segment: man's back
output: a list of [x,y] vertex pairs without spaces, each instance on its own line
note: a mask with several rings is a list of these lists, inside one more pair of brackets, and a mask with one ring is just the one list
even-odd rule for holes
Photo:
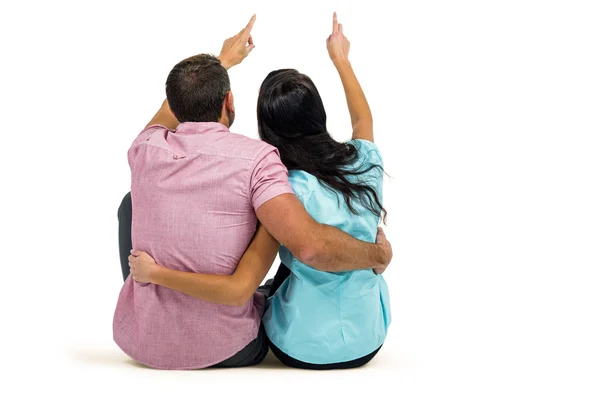
[[[129,161],[132,173],[132,198],[133,206],[132,239],[134,248],[150,253],[158,263],[182,271],[231,275],[255,232],[257,222],[255,210],[266,201],[281,194],[293,193],[287,181],[287,173],[273,147],[265,143],[230,133],[224,125],[217,123],[183,123],[173,132],[161,126],[153,126],[141,133],[129,151]],[[258,295],[244,306],[236,307],[213,304],[155,285],[140,285],[128,277],[121,292],[114,320],[114,338],[118,345],[134,359],[153,367],[175,369],[201,368],[215,364],[235,354],[256,337],[262,314],[264,299]]]

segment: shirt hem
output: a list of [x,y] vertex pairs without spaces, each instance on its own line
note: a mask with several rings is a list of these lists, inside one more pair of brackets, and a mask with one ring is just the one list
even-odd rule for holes
[[268,338],[277,348],[290,357],[305,363],[318,365],[340,363],[354,361],[361,358],[366,356],[372,353],[381,347],[382,347],[385,341],[385,336],[382,341],[371,350],[365,354],[354,357],[348,358],[339,359],[335,359],[324,361],[316,362],[312,360],[297,356],[287,350],[286,350],[275,341],[271,339],[267,333]]
[[132,355],[129,351],[125,350],[115,339],[115,342],[120,349],[128,356],[137,362],[144,365],[155,369],[166,370],[188,370],[203,369],[211,367],[220,363],[232,357],[238,353],[242,350],[254,340],[258,337],[259,332],[257,331],[256,335],[250,337],[246,340],[243,341],[244,345],[232,353],[228,355],[223,358],[219,357],[216,361],[209,362],[191,366],[173,367],[167,366],[161,366],[157,364],[145,362]]

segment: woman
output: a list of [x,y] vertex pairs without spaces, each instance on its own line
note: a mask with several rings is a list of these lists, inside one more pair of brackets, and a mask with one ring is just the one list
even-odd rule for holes
[[[288,249],[279,245],[264,228],[260,227],[233,275],[221,276],[174,271],[158,265],[147,253],[134,250],[129,258],[133,279],[139,282],[158,284],[207,301],[232,305],[242,304],[248,300],[265,276],[278,250],[282,261],[272,286],[263,323],[273,352],[284,364],[294,367],[310,369],[352,368],[364,365],[373,358],[383,344],[390,321],[388,289],[383,277],[369,269],[337,273],[319,271],[297,260]],[[383,171],[381,156],[373,142],[372,116],[364,94],[348,60],[349,44],[334,13],[333,31],[327,42],[330,57],[343,83],[353,128],[352,140],[346,143],[337,143],[326,130],[326,115],[320,95],[310,78],[294,70],[274,70],[265,79],[260,89],[257,112],[260,138],[278,148],[283,162],[290,172],[289,179],[294,191],[312,217],[319,222],[334,226],[364,241],[375,242],[380,215],[385,213],[381,203]]]

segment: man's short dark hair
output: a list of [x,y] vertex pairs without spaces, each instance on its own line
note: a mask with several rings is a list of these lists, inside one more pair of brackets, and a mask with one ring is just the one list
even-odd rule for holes
[[218,122],[221,116],[223,103],[227,93],[230,89],[230,81],[227,71],[216,57],[206,54],[200,54],[184,60],[175,65],[169,74],[166,83],[166,94],[169,105],[173,113],[179,122]]

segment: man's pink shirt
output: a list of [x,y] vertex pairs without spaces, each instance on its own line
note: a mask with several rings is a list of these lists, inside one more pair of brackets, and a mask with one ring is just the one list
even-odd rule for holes
[[[150,253],[159,264],[181,271],[226,275],[232,274],[253,236],[257,225],[256,210],[265,202],[277,196],[293,192],[288,182],[288,174],[275,148],[263,142],[232,133],[221,123],[183,123],[173,132],[158,124],[147,128],[136,138],[128,153],[132,181],[131,192],[133,208],[132,233],[133,248]],[[125,282],[120,294],[113,321],[114,340],[124,352],[136,360],[149,366],[167,369],[194,369],[214,365],[232,356],[256,338],[264,306],[264,296],[257,294],[242,307],[212,304],[158,285],[137,283],[129,276]]]

